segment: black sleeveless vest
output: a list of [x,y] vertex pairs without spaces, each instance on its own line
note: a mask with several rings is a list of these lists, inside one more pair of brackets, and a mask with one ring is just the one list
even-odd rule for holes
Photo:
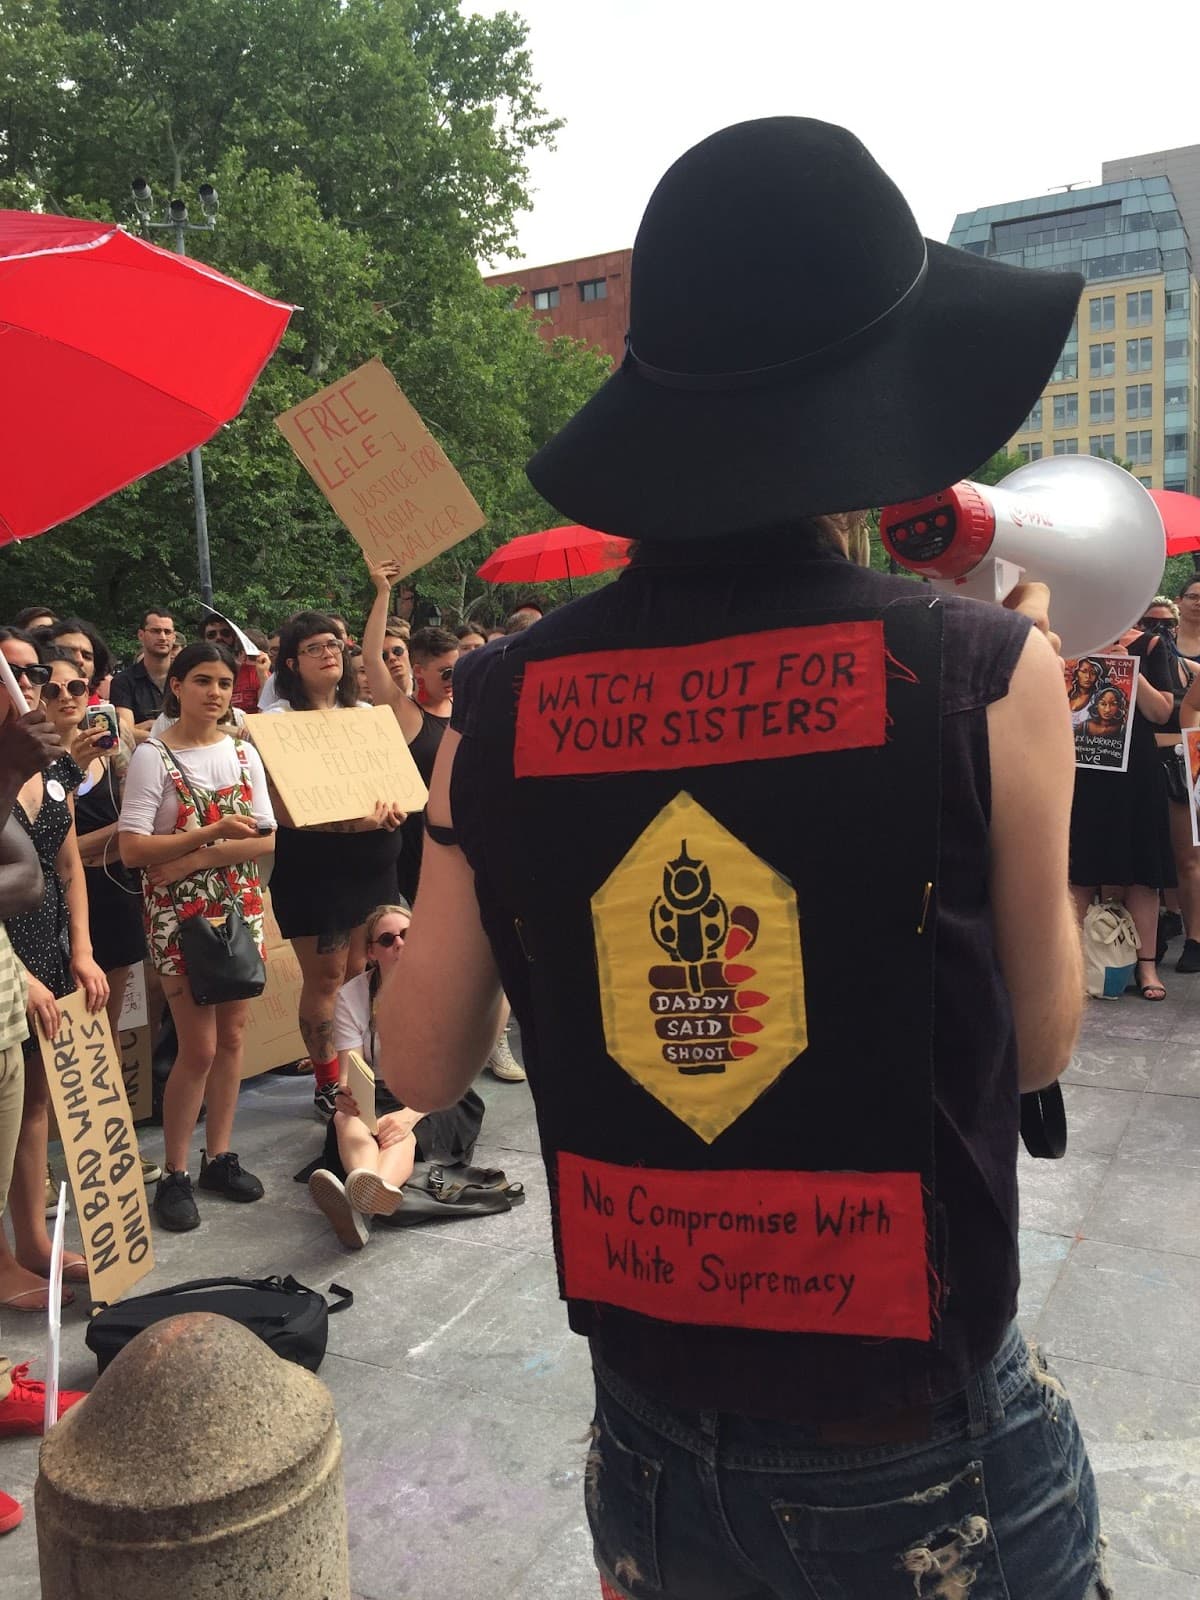
[[461,664],[455,686],[454,826],[475,872],[481,914],[519,1022],[550,1186],[559,1277],[571,1322],[615,1369],[675,1404],[817,1420],[867,1415],[947,1394],[996,1349],[1015,1306],[1017,1082],[1008,1004],[995,972],[986,890],[986,702],[1004,693],[1025,629],[996,608],[931,601],[929,590],[855,569],[839,557],[770,540],[742,547],[735,568],[693,550],[638,560],[616,583]]

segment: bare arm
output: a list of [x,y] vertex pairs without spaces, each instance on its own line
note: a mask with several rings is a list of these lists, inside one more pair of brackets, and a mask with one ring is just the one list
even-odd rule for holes
[[[1139,672],[1136,691],[1136,705],[1142,715],[1155,724],[1161,725],[1169,721],[1174,707],[1174,700],[1172,694],[1159,689],[1149,682],[1144,670]],[[1162,648],[1156,639],[1148,650],[1148,657],[1156,650]]]
[[0,921],[30,910],[40,902],[44,885],[43,873],[31,841],[16,819],[7,813],[0,829]]
[[[393,1093],[406,1104],[433,1110],[452,1106],[462,1097],[484,1062],[499,1033],[503,992],[491,949],[480,920],[472,869],[458,846],[440,845],[427,836],[417,905],[403,955],[379,995],[377,1009],[379,1040],[377,1069]],[[460,735],[448,730],[440,745],[431,786],[429,813],[433,822],[450,826],[450,777]],[[454,950],[454,962],[446,962],[445,951]]]
[[413,701],[396,685],[383,661],[382,653],[391,593],[395,580],[395,563],[385,563],[377,567],[368,563],[368,569],[376,588],[376,595],[365,625],[362,646],[364,663],[373,700],[376,705],[388,705],[392,710],[407,742],[411,744],[421,732],[423,720]]
[[167,886],[199,872],[257,860],[272,853],[275,847],[274,834],[219,841],[167,862],[147,868],[147,880],[155,887]]
[[86,884],[74,823],[74,795],[67,801],[72,817],[72,824],[57,854],[56,870],[63,886],[68,916],[70,971],[84,991],[89,1012],[95,1012],[105,1005],[109,996],[109,985],[105,975],[94,959],[91,938]]
[[248,840],[256,837],[256,825],[249,819],[226,814],[215,822],[198,828],[170,834],[150,835],[121,831],[119,837],[121,860],[128,868],[146,868],[167,863],[221,839]]
[[111,857],[118,827],[117,823],[112,823],[78,837],[78,846],[81,859],[86,867],[101,866],[106,858],[106,852]]
[[1000,964],[1012,1001],[1017,1036],[1020,1089],[1026,1092],[1051,1085],[1067,1065],[1082,1011],[1083,988],[1079,931],[1068,891],[1068,836],[1074,788],[1074,746],[1059,660],[1045,639],[1035,631],[1028,638],[1006,696],[987,710],[991,763],[992,809],[990,833],[992,918]]

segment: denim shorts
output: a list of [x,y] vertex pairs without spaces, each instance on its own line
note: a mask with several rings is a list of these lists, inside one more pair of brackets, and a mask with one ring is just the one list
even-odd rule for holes
[[597,1402],[584,1488],[597,1563],[606,1587],[623,1600],[1112,1600],[1102,1567],[1103,1546],[1094,1481],[1078,1426],[1062,1385],[1013,1324],[996,1356],[963,1391],[932,1407],[926,1437],[914,1443],[832,1445],[815,1426],[669,1408],[595,1361]]

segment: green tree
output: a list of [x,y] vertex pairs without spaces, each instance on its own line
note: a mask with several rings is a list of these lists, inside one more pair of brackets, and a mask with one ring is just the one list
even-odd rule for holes
[[[376,354],[387,362],[489,514],[488,528],[420,574],[420,583],[442,603],[460,609],[482,591],[473,569],[505,537],[562,520],[533,493],[522,463],[602,381],[608,362],[568,341],[542,342],[530,315],[482,284],[474,261],[510,245],[514,214],[529,201],[525,160],[559,126],[540,109],[520,19],[504,13],[486,20],[428,0],[7,0],[0,17],[0,202],[133,221],[123,204],[132,175],[146,175],[160,200],[213,180],[223,201],[217,230],[189,236],[189,247],[225,272],[301,308],[241,414],[204,449],[216,605],[250,624],[271,625],[288,611],[313,602],[359,612],[368,593],[359,552],[273,425],[273,418],[321,385]],[[185,615],[197,588],[189,470],[181,459],[54,531],[0,556],[0,616],[33,601],[90,615],[128,647],[143,605],[158,600]],[[180,330],[180,360],[203,330]]]

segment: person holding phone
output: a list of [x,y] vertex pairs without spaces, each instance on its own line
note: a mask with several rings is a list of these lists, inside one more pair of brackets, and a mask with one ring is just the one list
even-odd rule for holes
[[237,907],[264,953],[262,890],[259,863],[273,848],[274,818],[261,759],[251,745],[228,734],[222,726],[234,688],[236,662],[220,644],[201,642],[186,646],[172,666],[164,709],[177,719],[160,739],[141,744],[129,764],[118,827],[121,858],[126,867],[142,869],[145,925],[151,960],[161,979],[178,1037],[178,1053],[163,1096],[165,1171],[157,1186],[152,1207],[159,1225],[170,1231],[189,1231],[201,1222],[188,1169],[190,1145],[202,1103],[207,1109],[206,1142],[197,1183],[202,1190],[245,1204],[263,1197],[262,1182],[243,1168],[230,1145],[240,1084],[247,1000],[201,1006],[192,995],[179,934],[182,919],[196,915],[219,921]]
[[[107,978],[93,956],[86,886],[75,832],[73,792],[84,776],[72,756],[66,753],[27,780],[20,788],[12,813],[31,840],[43,873],[43,893],[33,908],[10,918],[7,925],[12,946],[27,975],[30,1035],[25,1048],[25,1096],[10,1199],[16,1261],[42,1277],[49,1274],[51,1241],[44,1221],[49,1119],[49,1095],[36,1032],[53,1039],[61,1025],[57,1001],[81,987],[90,1012],[102,1010],[110,997]],[[78,683],[84,686],[70,697],[82,706],[86,688],[71,652],[36,646],[30,636],[9,628],[0,629],[0,649],[13,667],[32,710],[44,697],[51,708]],[[70,1250],[64,1257],[64,1283],[87,1283],[85,1258]]]

